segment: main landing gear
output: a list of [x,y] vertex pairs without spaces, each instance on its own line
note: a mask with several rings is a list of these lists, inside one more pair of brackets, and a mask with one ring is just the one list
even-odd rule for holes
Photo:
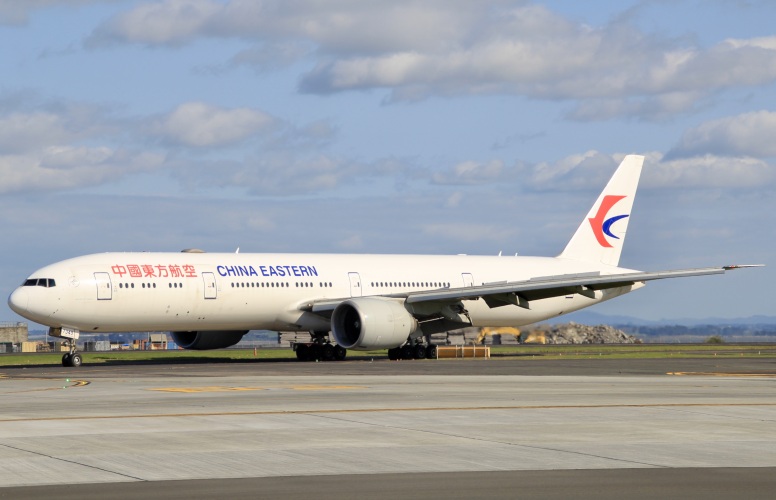
[[388,356],[390,360],[401,360],[424,359],[434,359],[437,355],[437,345],[426,345],[422,343],[413,344],[409,342],[403,346],[389,349],[388,352]]
[[341,346],[329,343],[322,344],[312,343],[308,344],[300,343],[295,345],[296,356],[299,361],[340,361],[345,359],[347,354],[347,350]]
[[69,339],[65,341],[68,345],[70,351],[62,356],[62,365],[65,367],[80,367],[82,364],[82,358],[80,354],[76,352],[76,343],[75,339]]
[[311,332],[312,341],[309,343],[295,343],[294,348],[298,361],[341,361],[345,359],[348,351],[343,347],[339,345],[331,343],[328,336],[328,332]]

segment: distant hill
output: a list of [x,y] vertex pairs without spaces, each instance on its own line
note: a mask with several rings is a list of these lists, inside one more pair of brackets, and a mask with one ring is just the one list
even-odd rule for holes
[[639,326],[661,326],[678,325],[690,327],[707,325],[724,326],[776,326],[776,316],[769,316],[761,315],[739,318],[688,318],[648,320],[628,316],[616,315],[607,315],[590,311],[579,311],[543,322],[550,324],[559,324],[571,321],[583,324],[605,324],[618,326],[622,325]]

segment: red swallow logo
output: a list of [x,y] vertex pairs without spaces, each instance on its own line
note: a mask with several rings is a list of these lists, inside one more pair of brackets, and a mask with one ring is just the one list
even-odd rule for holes
[[611,248],[612,246],[606,238],[608,236],[615,239],[620,238],[611,232],[611,226],[620,219],[627,218],[629,215],[620,215],[605,219],[608,213],[616,203],[625,198],[627,196],[613,195],[606,195],[603,199],[595,217],[588,219],[591,225],[594,234],[597,240],[602,247]]

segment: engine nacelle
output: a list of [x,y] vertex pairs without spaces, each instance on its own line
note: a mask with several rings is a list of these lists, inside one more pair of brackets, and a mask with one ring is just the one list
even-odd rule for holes
[[404,307],[401,303],[390,299],[368,298],[355,298],[344,301],[334,309],[331,319],[331,330],[336,343],[347,349],[364,350],[399,347],[407,340],[408,336],[418,329],[418,322]]
[[173,339],[181,348],[192,350],[204,350],[225,348],[237,344],[248,331],[189,331],[187,332],[170,332]]

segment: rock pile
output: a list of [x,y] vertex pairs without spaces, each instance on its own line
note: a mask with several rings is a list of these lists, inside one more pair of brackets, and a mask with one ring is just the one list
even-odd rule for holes
[[590,326],[569,322],[570,323],[559,325],[554,325],[544,329],[545,344],[600,344],[619,343],[626,344],[641,343],[641,340],[620,330],[607,325],[602,325]]

